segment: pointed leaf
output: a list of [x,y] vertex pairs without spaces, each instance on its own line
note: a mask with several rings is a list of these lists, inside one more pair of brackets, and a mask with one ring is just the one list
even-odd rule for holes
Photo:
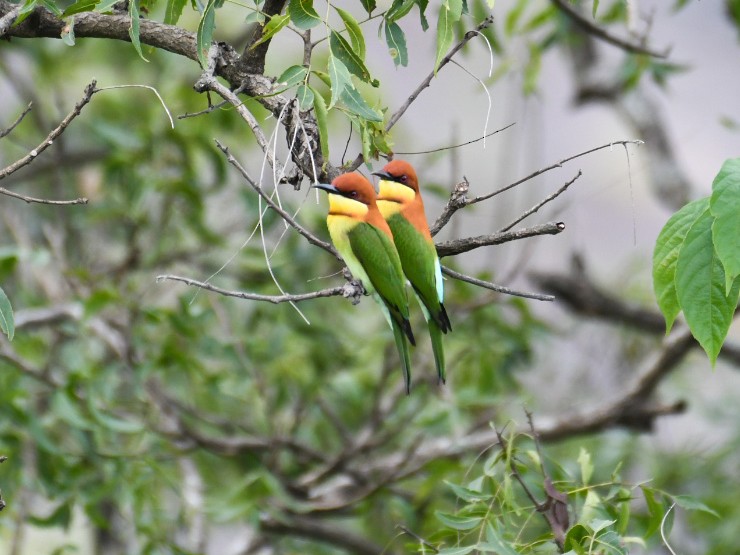
[[4,290],[0,286],[0,331],[8,336],[9,341],[13,339],[15,327],[12,306]]
[[331,85],[331,98],[329,108],[330,110],[340,98],[345,89],[352,86],[351,76],[348,69],[341,60],[334,56],[330,52],[328,62],[328,72]]
[[599,0],[593,0],[592,11],[592,16],[595,20],[599,5]]
[[729,294],[732,283],[740,273],[740,158],[726,160],[711,186],[713,190],[710,202],[710,210],[715,219],[712,228],[712,240],[718,256],[726,273],[725,292]]
[[720,514],[703,503],[689,496],[683,495],[678,495],[673,497],[673,499],[678,506],[686,510],[694,510],[704,512],[721,519]]
[[139,11],[140,0],[129,0],[129,14],[131,21],[129,29],[129,34],[132,44],[139,55],[144,61],[148,61],[143,54],[140,41],[140,9]]
[[62,17],[62,11],[56,4],[53,0],[39,0],[39,3],[51,12],[58,17]]
[[577,460],[580,466],[581,472],[581,476],[583,485],[588,485],[594,469],[590,454],[585,448],[581,447],[579,455]]
[[306,30],[316,26],[322,21],[315,9],[313,7],[313,0],[290,0],[288,10],[290,17],[293,22],[299,29]]
[[405,38],[403,31],[397,23],[393,22],[389,23],[385,22],[385,35],[390,54],[396,66],[400,65],[406,67],[408,64],[408,53]]
[[325,162],[329,160],[328,120],[328,111],[327,106],[321,94],[319,94],[317,90],[312,89],[314,96],[314,110],[319,130],[319,134],[322,158]]
[[477,548],[474,545],[473,546],[453,547],[448,548],[444,548],[438,551],[436,555],[466,555],[470,553]]
[[482,521],[482,517],[478,516],[462,516],[436,511],[435,515],[444,525],[456,530],[470,530],[477,527]]
[[740,278],[736,280],[728,296],[725,292],[725,272],[712,244],[712,228],[713,218],[708,207],[697,219],[689,230],[679,252],[676,267],[676,291],[679,304],[684,313],[688,325],[693,335],[704,349],[713,366],[728,331],[737,303],[740,290]]
[[208,65],[207,55],[212,43],[213,33],[215,26],[215,0],[208,0],[208,2],[202,16],[198,27],[196,40],[198,57],[202,67],[206,68]]
[[516,555],[519,553],[510,542],[506,541],[489,521],[486,527],[486,547],[491,547],[493,551],[499,555]]
[[332,31],[330,35],[330,48],[331,54],[342,61],[350,72],[366,82],[370,82],[371,76],[363,61],[358,54],[354,51],[349,43],[336,31]]
[[704,198],[685,205],[669,219],[658,236],[653,255],[653,286],[658,305],[666,320],[666,334],[670,331],[675,320],[680,311],[680,307],[676,293],[675,279],[676,273],[676,263],[680,249],[690,228],[699,216],[708,207],[708,199]]
[[86,12],[94,10],[100,1],[101,0],[78,0],[65,9],[62,14],[62,17],[67,17],[79,13]]
[[263,29],[263,33],[259,40],[254,43],[250,48],[252,49],[261,44],[269,40],[278,32],[286,26],[287,26],[290,21],[291,17],[289,14],[279,15],[279,14],[271,17]]
[[171,25],[176,25],[182,15],[183,10],[188,0],[168,0],[165,13],[164,19],[164,23]]
[[341,100],[349,111],[366,120],[370,121],[383,122],[383,117],[369,106],[360,93],[354,86],[349,86],[344,89],[340,96]]
[[665,504],[657,500],[656,496],[659,492],[652,488],[645,486],[640,486],[644,496],[648,511],[649,518],[647,523],[647,527],[643,537],[648,538],[654,534],[659,528],[665,514],[666,509]]
[[294,65],[287,68],[277,79],[277,83],[285,86],[289,88],[305,82],[307,73],[307,69],[303,66],[298,65]]
[[445,484],[452,489],[453,493],[460,499],[468,503],[483,500],[491,499],[491,494],[484,493],[477,491],[449,482],[445,480]]
[[348,12],[336,6],[333,6],[343,21],[348,34],[353,51],[357,53],[362,60],[365,60],[366,48],[364,36],[360,27],[355,18]]
[[391,6],[384,16],[386,21],[392,23],[402,18],[409,13],[415,3],[415,0],[394,0]]
[[460,18],[462,13],[462,0],[448,0],[443,3],[440,12],[437,27],[437,41],[435,63],[435,74],[441,61],[444,57],[452,44],[454,36],[454,26]]
[[364,8],[367,12],[369,14],[370,14],[375,10],[376,6],[376,0],[360,0],[361,3]]
[[15,27],[19,25],[34,11],[37,6],[38,2],[37,0],[26,0],[20,9],[14,23]]
[[422,30],[426,32],[429,28],[429,24],[425,14],[428,4],[428,0],[417,0],[417,4],[419,11],[420,23]]
[[299,110],[302,112],[306,111],[312,108],[314,103],[314,94],[312,90],[305,84],[301,84],[298,88],[296,93],[296,97],[298,101],[299,106]]

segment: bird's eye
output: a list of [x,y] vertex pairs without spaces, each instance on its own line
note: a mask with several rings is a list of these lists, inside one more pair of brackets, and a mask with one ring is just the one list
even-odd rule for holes
[[348,194],[350,194],[350,197],[355,198],[358,196],[358,192],[356,191],[352,191]]
[[403,174],[405,175],[401,175],[400,178],[399,178],[402,183],[406,183],[408,178],[407,175]]

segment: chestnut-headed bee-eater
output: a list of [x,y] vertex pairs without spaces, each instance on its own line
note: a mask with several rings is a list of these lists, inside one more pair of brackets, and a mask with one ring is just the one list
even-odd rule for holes
[[408,342],[415,346],[415,341],[409,321],[409,308],[402,265],[395,247],[391,230],[377,207],[375,190],[370,182],[359,173],[346,173],[334,179],[332,184],[318,184],[313,186],[327,192],[329,199],[329,212],[327,218],[327,226],[333,243],[343,258],[354,278],[360,281],[368,294],[372,294],[381,307],[392,329],[401,360],[407,395],[410,391],[410,358]]
[[377,205],[381,213],[388,223],[393,235],[395,245],[400,257],[403,270],[420,302],[429,330],[439,381],[444,384],[446,377],[442,335],[451,330],[451,324],[443,303],[444,289],[440,263],[427,221],[415,169],[409,163],[402,160],[393,160],[384,166],[383,170],[373,174],[380,177]]

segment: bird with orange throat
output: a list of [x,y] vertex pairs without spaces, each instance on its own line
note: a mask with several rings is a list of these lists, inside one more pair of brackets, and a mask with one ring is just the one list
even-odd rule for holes
[[408,162],[401,160],[392,160],[380,171],[373,174],[380,177],[377,199],[378,208],[390,227],[401,262],[404,273],[411,285],[421,305],[428,327],[439,380],[443,384],[446,380],[445,361],[441,334],[451,331],[451,324],[443,303],[444,297],[444,288],[440,263],[427,221],[416,172]]
[[409,307],[402,264],[395,246],[392,232],[388,224],[381,214],[376,203],[376,193],[371,183],[363,176],[355,172],[344,174],[334,179],[331,184],[317,184],[313,186],[328,192],[329,212],[327,218],[327,226],[333,243],[347,265],[354,278],[360,281],[367,293],[372,295],[380,306],[393,332],[396,345],[399,352],[407,395],[410,391],[410,363],[409,342],[415,346],[415,341],[409,321]]

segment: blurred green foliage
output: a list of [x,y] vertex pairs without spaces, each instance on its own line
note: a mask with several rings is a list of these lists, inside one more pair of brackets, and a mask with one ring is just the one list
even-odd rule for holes
[[[521,415],[521,376],[532,363],[536,343],[551,341],[550,327],[534,315],[529,301],[488,295],[472,285],[448,281],[446,302],[454,319],[454,332],[445,338],[451,379],[446,388],[436,386],[429,345],[422,341],[415,352],[412,396],[403,396],[398,364],[384,320],[366,298],[357,307],[342,298],[313,300],[299,305],[310,325],[288,304],[275,305],[222,297],[155,278],[167,272],[203,279],[222,269],[212,281],[224,287],[266,294],[277,293],[265,258],[286,291],[303,292],[342,282],[339,262],[303,241],[270,211],[261,218],[265,244],[259,231],[244,245],[260,220],[257,196],[240,181],[213,144],[214,136],[257,168],[262,159],[248,129],[229,107],[177,121],[174,129],[151,90],[130,88],[101,91],[46,156],[9,180],[15,189],[56,198],[89,197],[90,205],[59,208],[26,204],[3,197],[0,213],[0,281],[21,318],[34,309],[57,311],[58,317],[34,324],[20,318],[13,343],[3,340],[0,355],[0,454],[10,457],[0,468],[0,487],[8,506],[0,516],[0,538],[8,541],[25,524],[66,529],[82,513],[100,553],[115,553],[110,542],[123,544],[120,553],[195,553],[205,546],[187,539],[202,518],[216,537],[236,522],[242,536],[309,513],[393,553],[407,551],[530,553],[557,553],[553,535],[526,492],[545,502],[544,472],[567,497],[570,520],[564,548],[575,553],[625,553],[631,543],[660,549],[659,526],[679,491],[704,499],[723,516],[718,522],[703,505],[684,501],[686,526],[702,536],[702,553],[729,553],[739,518],[726,461],[738,460],[732,446],[705,458],[699,480],[690,454],[673,454],[667,465],[659,448],[621,432],[544,447],[544,461],[530,437],[505,433],[507,448],[493,446],[484,453],[462,452],[407,469],[405,463],[424,440],[457,440],[464,429],[504,424]],[[194,63],[142,46],[143,62],[133,47],[110,41],[78,39],[72,51],[59,40],[15,40],[3,46],[3,87],[14,92],[1,115],[6,122],[32,98],[35,111],[3,143],[3,164],[29,152],[67,110],[94,74],[100,86],[139,83],[155,86],[175,116],[204,109],[206,100],[189,88],[200,72]],[[530,12],[527,2],[520,2],[485,32],[503,69],[515,65],[506,44],[515,35],[528,39],[524,93],[536,92],[543,56],[550,47],[573,39],[568,22],[548,4]],[[305,226],[326,238],[322,210],[306,192],[283,188],[280,194]],[[279,553],[337,553],[340,548],[288,534],[267,534],[265,541]],[[657,81],[673,72],[667,65],[632,56],[626,58],[624,83],[629,87],[649,72]],[[352,112],[366,154],[389,149],[383,129]],[[404,66],[405,38],[394,18],[386,18],[385,40],[397,42],[396,62]],[[624,21],[624,2],[602,3],[596,14],[602,24]],[[646,458],[652,463],[650,484],[623,479]],[[460,7],[479,19],[488,3],[475,1]],[[176,22],[183,2],[168,4],[167,21]],[[407,15],[415,2],[394,2],[395,13]],[[459,36],[467,29],[459,22],[444,23]],[[248,106],[263,120],[267,114],[252,101]],[[311,12],[294,23],[311,24]],[[357,479],[344,489],[334,481]],[[400,534],[399,524],[418,535]],[[289,2],[293,11],[307,2]],[[359,470],[377,464],[366,476]],[[342,17],[348,30],[355,21]],[[375,2],[361,3],[370,12]]]

